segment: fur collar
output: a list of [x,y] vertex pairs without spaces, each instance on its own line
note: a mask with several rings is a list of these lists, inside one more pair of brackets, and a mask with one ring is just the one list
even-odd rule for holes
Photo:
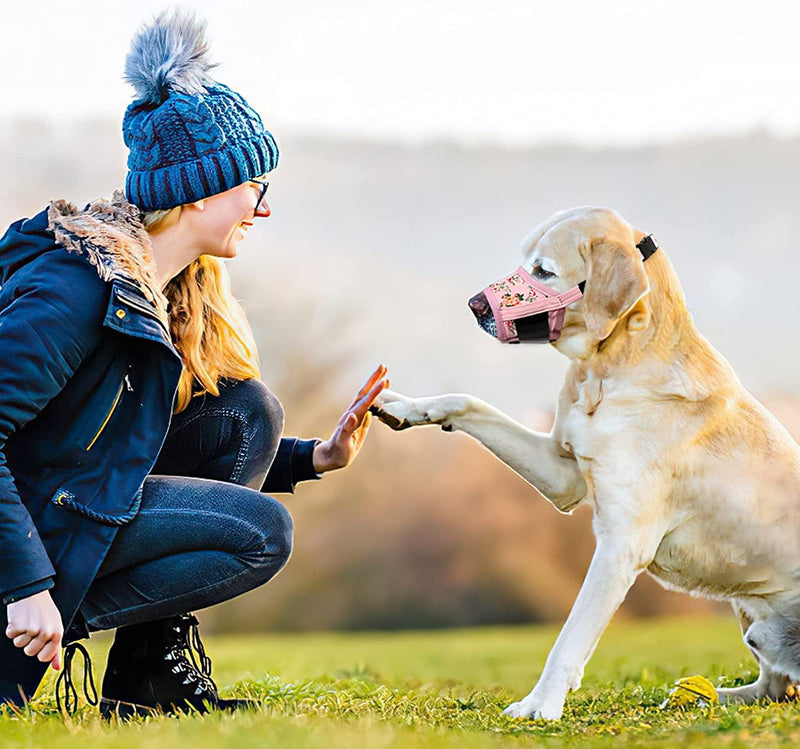
[[167,301],[157,284],[149,236],[141,220],[140,210],[126,200],[121,191],[115,191],[110,200],[100,199],[90,204],[82,211],[64,200],[53,201],[48,210],[48,228],[54,233],[56,241],[69,251],[79,253],[94,266],[100,278],[106,282],[118,280],[137,286],[168,328]]

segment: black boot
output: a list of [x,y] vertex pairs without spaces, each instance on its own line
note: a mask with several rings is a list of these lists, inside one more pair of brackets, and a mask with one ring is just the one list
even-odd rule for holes
[[206,655],[199,637],[197,620],[193,615],[187,614],[167,619],[119,628],[109,654],[101,692],[100,710],[102,717],[144,715],[160,712],[207,712],[214,709],[230,710],[256,705],[253,701],[220,698],[215,684],[211,678],[211,661]]

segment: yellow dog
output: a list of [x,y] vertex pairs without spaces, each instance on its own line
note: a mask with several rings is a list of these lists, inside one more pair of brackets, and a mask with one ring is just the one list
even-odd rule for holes
[[[584,668],[607,624],[639,574],[646,570],[668,588],[731,602],[742,623],[745,641],[760,663],[760,676],[752,685],[716,691],[721,702],[784,698],[789,683],[800,679],[800,449],[782,425],[744,389],[728,363],[695,329],[677,277],[663,249],[644,262],[636,246],[646,236],[610,209],[582,207],[559,213],[533,230],[524,243],[522,268],[561,295],[585,281],[582,297],[566,306],[560,333],[552,345],[571,362],[557,405],[555,422],[549,435],[529,430],[481,400],[463,393],[414,399],[386,390],[379,398],[377,414],[394,429],[430,423],[471,435],[566,513],[582,503],[592,506],[596,549],[578,597],[531,693],[505,710],[510,716],[560,719],[566,694],[580,685]],[[536,574],[521,567],[519,575]]]

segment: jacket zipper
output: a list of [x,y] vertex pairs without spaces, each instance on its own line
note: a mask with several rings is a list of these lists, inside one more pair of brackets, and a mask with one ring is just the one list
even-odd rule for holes
[[112,405],[99,429],[91,441],[84,450],[89,451],[93,446],[104,430],[111,418],[118,405],[121,398],[124,386],[128,379],[127,376],[121,381],[116,395]]

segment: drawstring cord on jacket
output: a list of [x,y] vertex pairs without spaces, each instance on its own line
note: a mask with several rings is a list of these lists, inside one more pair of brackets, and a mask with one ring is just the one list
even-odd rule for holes
[[63,709],[70,715],[76,711],[78,706],[78,694],[72,674],[72,664],[75,653],[79,650],[83,656],[84,664],[83,684],[84,694],[88,703],[93,706],[98,705],[98,696],[94,681],[91,660],[88,652],[84,646],[77,642],[67,644],[64,650],[64,660],[61,672],[56,682],[55,689],[56,702],[58,710],[62,712],[62,705],[61,692],[63,683]]

